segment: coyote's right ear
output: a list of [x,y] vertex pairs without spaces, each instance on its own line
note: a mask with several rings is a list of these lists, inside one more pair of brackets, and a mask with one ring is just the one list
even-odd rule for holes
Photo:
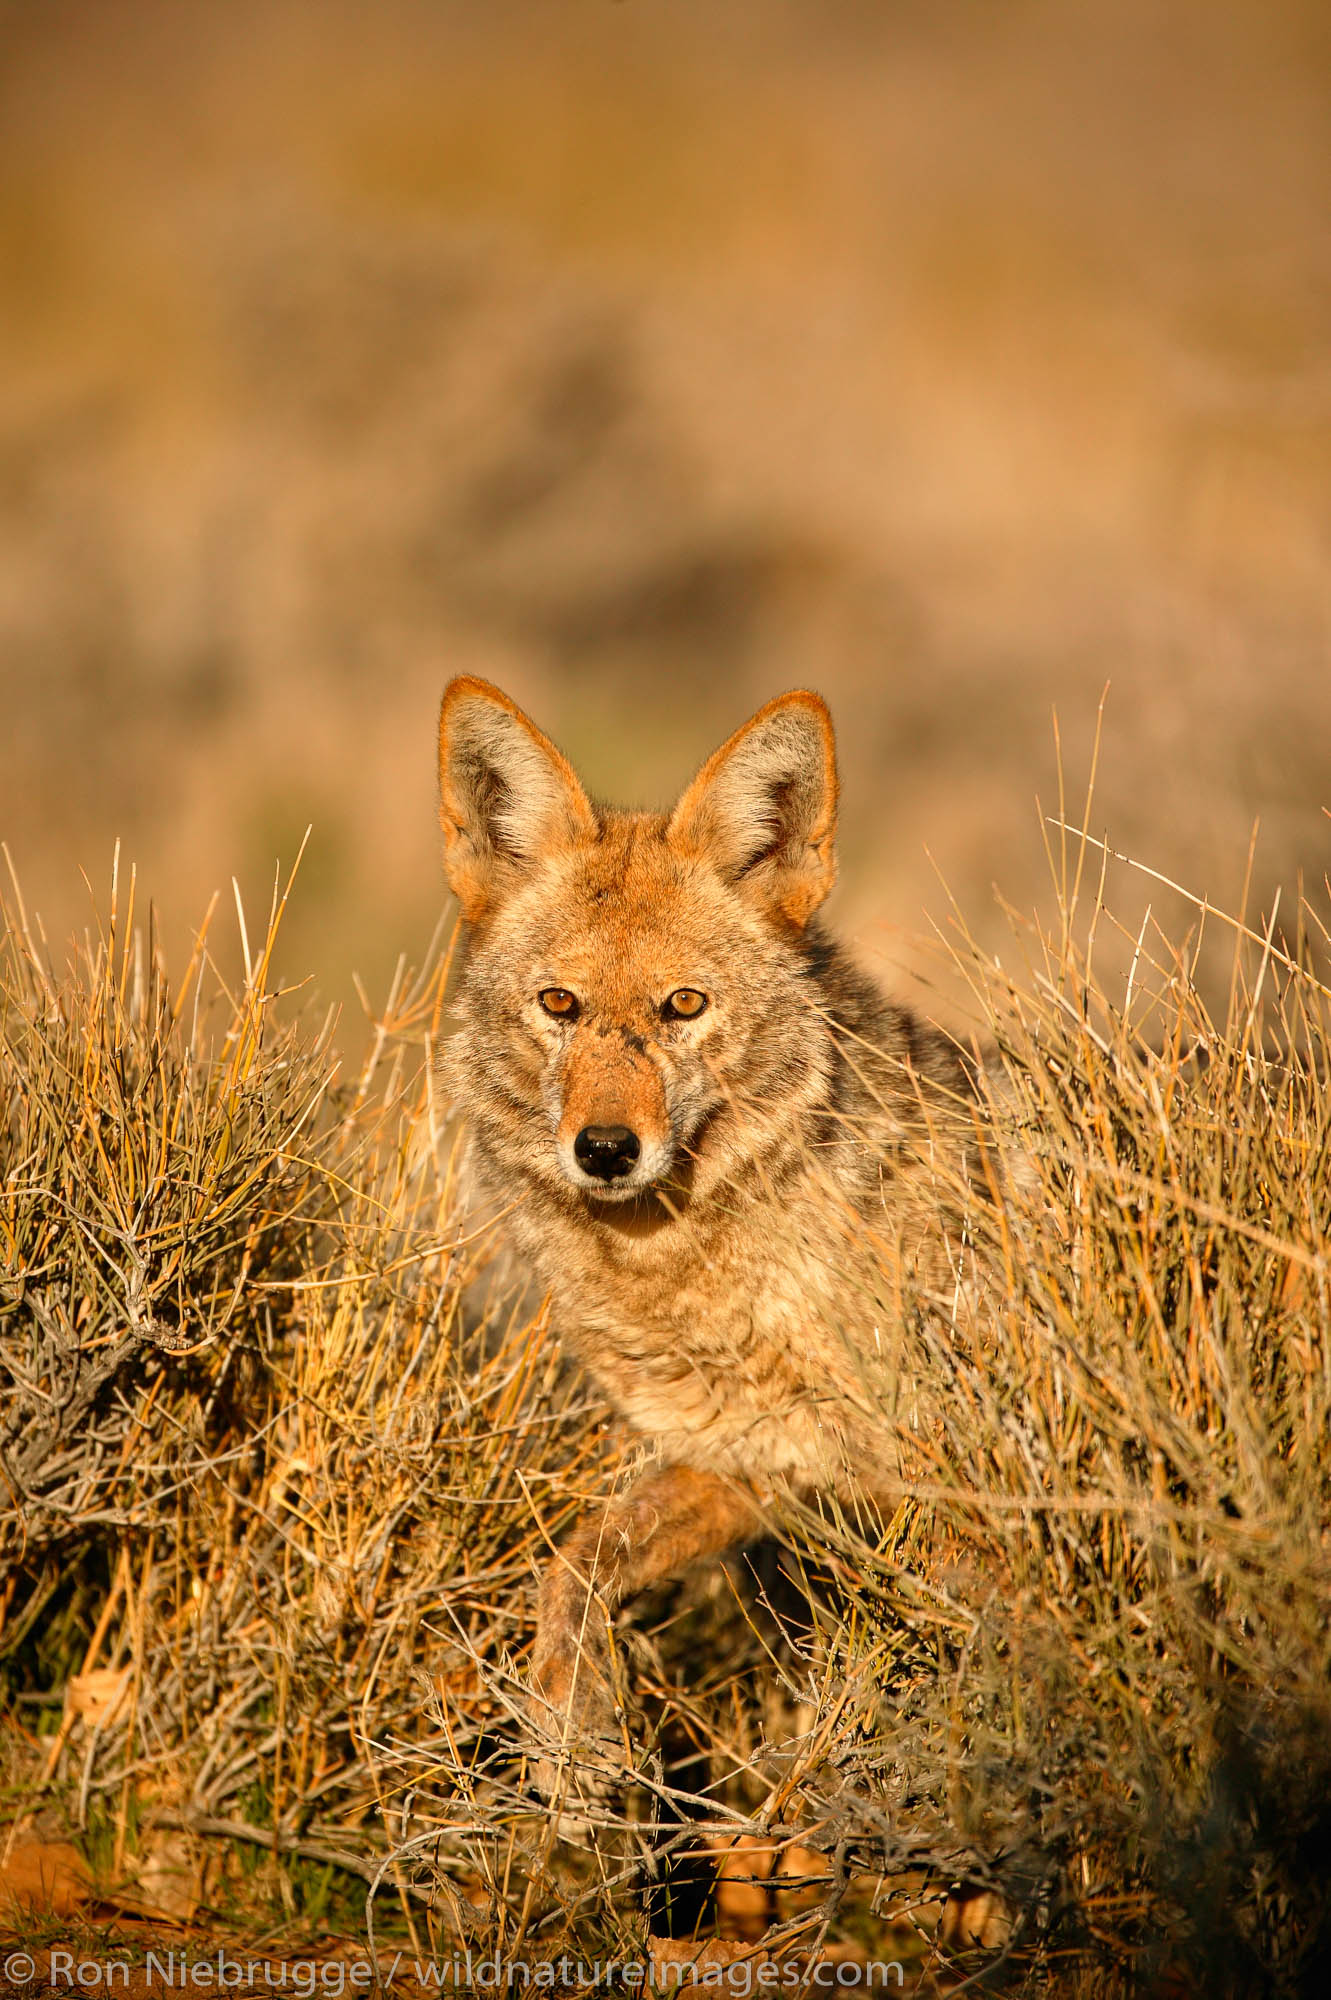
[[451,681],[443,697],[439,728],[440,817],[445,839],[445,872],[469,923],[479,920],[511,881],[542,854],[595,832],[597,818],[568,761],[507,696],[481,678],[463,677]]

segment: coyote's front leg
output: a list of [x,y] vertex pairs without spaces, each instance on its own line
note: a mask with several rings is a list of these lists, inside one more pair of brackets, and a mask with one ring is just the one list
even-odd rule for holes
[[[756,1533],[761,1523],[752,1491],[718,1475],[677,1466],[649,1473],[579,1526],[549,1564],[541,1587],[532,1674],[532,1717],[547,1752],[537,1769],[537,1782],[547,1797],[562,1794],[584,1807],[598,1801],[622,1769],[606,1629],[620,1603],[643,1589]],[[560,1777],[561,1751],[567,1759],[566,1783]]]

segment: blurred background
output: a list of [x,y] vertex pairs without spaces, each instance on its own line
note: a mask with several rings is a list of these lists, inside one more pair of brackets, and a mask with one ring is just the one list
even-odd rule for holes
[[[352,970],[380,995],[399,952],[419,958],[443,905],[434,802],[434,714],[450,673],[483,673],[528,705],[605,798],[666,803],[713,745],[767,695],[804,682],[830,697],[840,730],[846,803],[838,919],[879,967],[924,963],[914,940],[956,900],[975,935],[1000,950],[1009,933],[992,886],[1019,909],[1053,906],[1038,809],[1057,809],[1056,707],[1068,799],[1081,819],[1100,692],[1110,683],[1091,826],[1120,848],[1233,909],[1260,816],[1251,910],[1325,876],[1331,834],[1331,292],[1331,8],[1311,0],[405,0],[0,0],[0,834],[55,941],[103,908],[117,836],[179,964],[212,890],[238,878],[254,920],[312,822],[283,962],[359,1021]],[[1116,867],[1108,898],[1130,934],[1102,945],[1125,966],[1146,899],[1181,936],[1187,907]]]

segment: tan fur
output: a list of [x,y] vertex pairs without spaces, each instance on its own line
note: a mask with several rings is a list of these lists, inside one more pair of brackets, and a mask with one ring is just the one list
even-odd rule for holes
[[[819,696],[799,691],[770,702],[707,761],[670,815],[595,808],[560,752],[497,689],[467,678],[448,687],[440,720],[441,804],[448,874],[467,918],[468,946],[444,1071],[471,1125],[470,1167],[480,1195],[508,1209],[514,1246],[549,1291],[562,1335],[654,1451],[658,1464],[580,1529],[550,1567],[543,1589],[533,1680],[554,1732],[607,1742],[613,1715],[605,1631],[616,1605],[649,1583],[754,1532],[771,1481],[805,1490],[869,1485],[895,1466],[894,1429],[913,1414],[904,1299],[954,1284],[929,1165],[940,1129],[972,1093],[970,1070],[951,1043],[879,994],[820,929],[815,913],[834,882],[837,787],[831,721]],[[627,1132],[637,1141],[637,1158],[614,1180],[594,1179],[575,1151],[580,1135]],[[706,995],[696,1019],[669,1018],[671,994]],[[575,1004],[562,1018],[548,1012],[542,994]]]

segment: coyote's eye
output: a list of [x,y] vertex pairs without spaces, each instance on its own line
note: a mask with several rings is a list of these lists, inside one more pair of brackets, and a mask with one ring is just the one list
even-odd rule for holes
[[664,1019],[693,1019],[700,1015],[708,1005],[708,997],[698,989],[682,988],[669,995],[662,1008]]
[[543,1009],[550,1015],[561,1019],[568,1020],[575,1019],[579,1011],[579,1004],[574,994],[565,989],[555,987],[539,992],[538,999]]

